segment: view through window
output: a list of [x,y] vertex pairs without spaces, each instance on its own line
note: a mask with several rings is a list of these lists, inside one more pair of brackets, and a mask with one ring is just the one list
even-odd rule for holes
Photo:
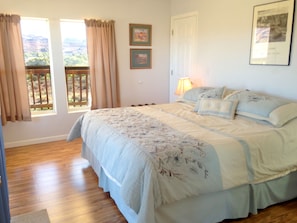
[[[43,111],[50,111],[54,108],[53,104],[52,87],[50,67],[50,49],[49,38],[50,36],[49,23],[48,19],[30,18],[21,17],[21,27],[25,60],[27,85],[29,94],[31,111],[36,112]],[[61,20],[60,23],[65,71],[65,76],[67,92],[68,107],[71,109],[85,109],[90,107],[90,91],[89,70],[86,40],[86,28],[83,20]]]
[[68,105],[70,109],[79,108],[89,107],[90,103],[89,71],[86,35],[86,30],[85,25],[83,20],[62,20],[60,23],[61,28],[63,51],[65,69]]
[[21,28],[23,44],[25,62],[26,70],[26,78],[30,101],[30,106],[32,111],[44,111],[53,110],[53,106],[52,87],[50,69],[49,42],[49,25],[47,19],[23,18],[21,20]]

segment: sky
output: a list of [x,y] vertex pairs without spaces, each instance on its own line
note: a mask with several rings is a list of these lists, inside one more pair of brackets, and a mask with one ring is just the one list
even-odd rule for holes
[[[26,35],[35,34],[36,36],[40,36],[48,38],[50,33],[49,28],[49,20],[45,19],[25,18],[21,18],[21,23],[22,35]],[[61,20],[61,30],[62,40],[69,38],[86,39],[86,34],[85,25],[83,20]]]

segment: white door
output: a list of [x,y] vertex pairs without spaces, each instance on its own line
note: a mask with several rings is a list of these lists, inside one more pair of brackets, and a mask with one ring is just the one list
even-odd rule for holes
[[197,60],[196,62],[197,54],[197,41],[198,19],[198,15],[195,11],[195,13],[190,13],[171,17],[171,41],[170,64],[170,87],[169,98],[170,102],[175,101],[177,97],[174,92],[175,92],[179,78],[184,77],[190,77],[196,75],[196,68]]

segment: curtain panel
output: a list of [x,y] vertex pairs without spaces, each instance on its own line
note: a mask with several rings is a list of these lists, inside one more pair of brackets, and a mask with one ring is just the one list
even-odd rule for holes
[[31,120],[31,114],[30,109],[28,92],[26,82],[25,65],[24,60],[23,49],[20,25],[20,16],[16,15],[10,15],[0,14],[0,99],[1,113],[2,125],[4,125],[9,121],[27,121]]
[[107,21],[91,19],[85,19],[87,38],[87,44],[89,61],[90,71],[91,90],[92,102],[91,109],[120,107],[119,94],[119,82],[118,77],[117,56],[116,51],[115,28],[115,21]]

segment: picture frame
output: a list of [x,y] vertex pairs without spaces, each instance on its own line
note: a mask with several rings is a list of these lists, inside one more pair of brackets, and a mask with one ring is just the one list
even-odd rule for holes
[[151,69],[152,67],[152,50],[150,49],[130,49],[130,69]]
[[152,44],[152,25],[144,24],[129,24],[130,42],[130,46],[151,46]]
[[290,61],[291,45],[293,28],[294,18],[294,7],[295,3],[294,0],[286,0],[270,3],[254,6],[253,15],[252,35],[251,39],[250,58],[250,65],[289,65]]

